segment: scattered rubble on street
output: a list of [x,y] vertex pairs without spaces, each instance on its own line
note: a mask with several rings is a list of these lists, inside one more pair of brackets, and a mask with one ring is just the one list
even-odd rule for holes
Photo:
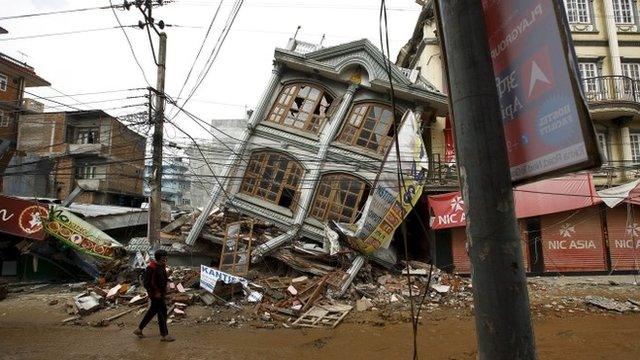
[[[419,261],[400,261],[393,267],[383,266],[342,244],[316,244],[299,240],[280,247],[258,262],[250,262],[251,243],[255,247],[283,234],[275,225],[231,213],[226,214],[216,209],[211,213],[196,245],[186,245],[185,238],[198,215],[197,211],[178,218],[164,228],[159,246],[173,256],[203,256],[210,265],[197,268],[182,266],[168,266],[170,283],[167,298],[170,323],[202,324],[212,323],[230,327],[284,328],[301,327],[335,328],[348,317],[370,322],[376,326],[389,322],[409,322],[411,306],[430,314],[447,309],[466,314],[473,313],[473,288],[469,279],[448,273]],[[51,308],[63,307],[66,315],[61,324],[100,326],[122,325],[122,318],[129,316],[140,317],[150,300],[140,281],[142,272],[151,256],[151,246],[145,238],[134,238],[125,246],[128,256],[114,259],[110,268],[105,268],[97,280],[76,282],[60,286],[65,297],[47,298],[46,302]],[[610,311],[621,313],[640,311],[635,299],[615,299],[590,293],[586,283],[575,296],[558,296],[552,292],[559,287],[539,278],[534,278],[530,283],[533,313],[538,316],[553,314],[560,316],[579,312]],[[7,286],[5,292],[19,294],[29,294],[50,288],[49,284],[30,283]],[[623,287],[618,282],[599,285],[611,288]],[[219,264],[224,264],[227,272],[219,270]]]

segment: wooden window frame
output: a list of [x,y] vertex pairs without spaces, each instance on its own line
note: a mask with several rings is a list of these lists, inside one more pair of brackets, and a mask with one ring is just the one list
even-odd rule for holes
[[[297,204],[300,193],[299,188],[304,173],[304,169],[298,161],[289,155],[278,152],[268,151],[261,151],[253,153],[246,168],[240,188],[240,192],[252,196],[260,198],[264,200],[293,210]],[[282,201],[286,201],[290,199],[289,205],[283,205]],[[282,198],[288,193],[288,198]],[[286,164],[282,162],[286,160]]]
[[[285,85],[279,93],[273,106],[266,119],[270,122],[302,131],[318,135],[329,117],[331,107],[335,100],[333,96],[321,87],[314,84],[297,82]],[[305,111],[302,109],[310,97],[303,97],[303,104],[300,108],[295,116],[290,117],[291,111],[296,99],[304,87],[309,87],[313,90],[320,91],[316,100],[311,99],[312,103],[311,112]],[[321,104],[323,99],[330,97],[323,116],[314,114]],[[307,120],[301,120],[301,114],[307,114]],[[301,124],[301,126],[296,126],[296,124]]]
[[[370,186],[366,181],[358,177],[345,173],[330,173],[322,176],[318,184],[310,210],[310,216],[322,222],[329,220],[333,220],[346,223],[354,223],[356,220],[363,205]],[[349,206],[346,201],[350,196],[354,201],[354,206]],[[349,212],[348,216],[344,214],[346,208]]]
[[[393,125],[393,111],[390,105],[376,102],[362,102],[354,105],[351,110],[344,125],[342,130],[338,136],[337,141],[350,146],[354,146],[384,155],[393,140],[393,134],[390,135]],[[377,133],[376,129],[385,112],[391,112],[392,116],[381,133]],[[377,108],[381,108],[380,117],[371,116],[372,112]],[[373,119],[373,124],[371,129],[367,129],[364,124]],[[377,135],[382,137],[381,141],[374,141]],[[377,143],[375,150],[370,146],[375,143]]]

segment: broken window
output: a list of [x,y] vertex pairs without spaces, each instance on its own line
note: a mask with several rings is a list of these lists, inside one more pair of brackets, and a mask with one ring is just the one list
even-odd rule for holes
[[393,126],[393,114],[390,106],[374,103],[366,103],[357,105],[353,108],[343,129],[338,137],[338,141],[350,145],[356,146],[382,154],[385,153],[393,138],[394,131]]
[[292,209],[297,200],[299,194],[298,189],[303,173],[303,168],[296,160],[284,154],[273,152],[262,151],[252,154],[243,179],[241,187],[241,192],[258,197],[278,205]]
[[319,88],[308,84],[291,84],[284,87],[277,99],[267,119],[272,122],[315,134],[319,133],[328,116],[328,110],[334,100],[331,96]]
[[76,144],[94,144],[99,142],[99,128],[83,128],[78,130],[75,141]]
[[239,221],[227,225],[221,253],[219,269],[230,274],[238,276],[243,276],[247,274],[249,269],[251,248],[253,239],[253,221]]
[[334,220],[338,222],[351,223],[355,222],[362,207],[363,206],[370,188],[366,181],[351,175],[342,173],[325,174],[319,182],[311,209],[311,216],[321,221]]

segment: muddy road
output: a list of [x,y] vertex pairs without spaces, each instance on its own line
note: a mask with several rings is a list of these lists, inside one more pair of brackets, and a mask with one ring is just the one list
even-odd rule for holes
[[[69,316],[60,305],[49,305],[52,298],[64,299],[68,294],[15,294],[0,303],[0,359],[213,359],[411,359],[412,332],[406,314],[382,317],[380,313],[370,311],[362,313],[353,312],[334,330],[308,329],[260,329],[261,323],[257,321],[231,326],[227,322],[199,322],[192,319],[202,319],[211,308],[190,308],[190,319],[170,324],[170,330],[178,339],[173,343],[160,343],[155,322],[146,328],[146,339],[138,339],[131,334],[141,315],[130,313],[105,328],[86,325],[60,324],[61,320]],[[621,314],[595,309],[585,309],[572,312],[553,309],[540,304],[534,304],[535,333],[540,359],[640,359],[640,313]],[[440,309],[432,312],[425,312],[419,327],[418,347],[421,359],[475,359],[474,323],[472,310]],[[620,296],[638,296],[637,290],[630,289]],[[235,316],[220,312],[218,316]]]

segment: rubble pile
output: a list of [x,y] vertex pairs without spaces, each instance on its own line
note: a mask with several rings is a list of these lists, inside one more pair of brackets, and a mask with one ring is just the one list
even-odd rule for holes
[[406,273],[406,269],[400,274],[393,274],[377,269],[373,269],[371,277],[376,281],[369,281],[361,276],[361,281],[355,283],[351,291],[351,298],[356,300],[357,311],[365,311],[370,309],[379,310],[409,310],[412,298],[415,304],[422,305],[428,310],[440,307],[447,307],[456,309],[473,308],[473,299],[471,283],[468,279],[446,273],[435,267],[431,271],[431,277],[429,281],[429,265],[413,261],[409,265],[409,271],[411,275],[411,286],[408,286],[409,282]]
[[[246,215],[241,215],[231,212],[224,212],[219,209],[214,209],[209,216],[199,236],[203,240],[217,244],[221,244],[225,236],[225,228],[227,224],[239,221],[253,221],[253,228],[255,239],[257,243],[263,243],[281,233],[275,226],[266,222],[252,218]],[[186,238],[200,214],[200,210],[196,210],[190,213],[185,214],[170,223],[162,229],[162,234],[163,238],[171,238],[183,242]]]

